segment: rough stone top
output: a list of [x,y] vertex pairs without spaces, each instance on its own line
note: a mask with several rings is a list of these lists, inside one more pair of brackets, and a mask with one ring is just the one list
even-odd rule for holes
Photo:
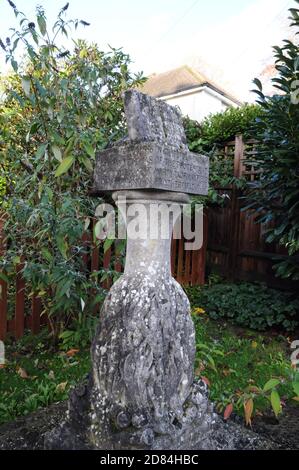
[[206,195],[208,190],[208,171],[209,165],[207,156],[195,154],[189,151],[186,142],[186,138],[180,113],[176,108],[164,102],[151,97],[134,90],[130,90],[124,93],[124,106],[128,129],[128,139],[116,143],[111,147],[102,151],[97,155],[94,176],[94,194],[109,191],[142,189],[153,190],[161,190],[202,195]]
[[133,141],[146,141],[148,140],[166,143],[187,151],[187,144],[181,115],[177,108],[169,105],[165,101],[158,100],[134,90],[130,90],[124,93],[124,106],[128,129],[129,139]]

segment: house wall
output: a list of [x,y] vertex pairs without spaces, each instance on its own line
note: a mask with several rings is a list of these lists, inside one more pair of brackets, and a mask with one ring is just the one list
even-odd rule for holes
[[[183,115],[188,116],[192,119],[199,121],[201,121],[207,116],[212,113],[215,113],[223,111],[229,107],[230,105],[229,103],[222,100],[222,95],[214,93],[213,94],[209,91],[203,88],[195,92],[183,94],[175,96],[175,95],[163,98],[169,104],[180,108]],[[231,106],[236,106],[232,101]]]

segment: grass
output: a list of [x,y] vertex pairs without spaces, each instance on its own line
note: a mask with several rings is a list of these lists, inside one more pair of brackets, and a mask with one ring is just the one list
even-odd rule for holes
[[41,407],[45,407],[54,402],[67,399],[70,387],[80,381],[88,372],[90,368],[90,355],[88,349],[80,351],[70,351],[70,355],[65,352],[54,351],[49,342],[48,333],[46,330],[39,336],[26,335],[18,343],[6,345],[6,362],[5,367],[0,369],[0,423],[12,421],[18,416],[30,413]]
[[[216,404],[220,413],[231,403],[238,414],[244,414],[244,402],[250,398],[254,399],[254,412],[260,413],[270,408],[270,394],[263,394],[248,390],[249,386],[262,388],[269,379],[276,378],[279,383],[276,387],[283,403],[295,397],[291,381],[299,380],[291,366],[290,357],[291,351],[288,340],[285,336],[265,334],[258,334],[254,331],[232,326],[225,322],[210,320],[202,309],[198,309],[198,313],[193,313],[196,332],[197,353],[195,367],[196,377],[203,377],[210,385],[210,397]],[[0,369],[0,424],[13,420],[18,416],[27,414],[41,407],[45,407],[54,402],[67,399],[70,387],[81,381],[90,369],[90,356],[88,347],[63,352],[53,349],[46,330],[37,336],[27,335],[16,343],[11,342],[6,345],[6,366]],[[70,344],[70,348],[79,346]]]
[[[233,326],[224,322],[210,320],[202,309],[198,309],[201,313],[193,315],[196,331],[197,354],[195,368],[196,376],[203,377],[209,384],[211,400],[215,402],[219,412],[223,412],[228,404],[233,404],[234,409],[239,415],[244,415],[244,404],[250,397],[254,402],[254,412],[260,413],[271,407],[271,393],[274,388],[278,392],[283,404],[294,397],[293,381],[299,381],[299,374],[292,368],[290,357],[292,351],[289,344],[290,340],[286,336],[280,335],[260,334],[255,331]],[[275,387],[263,392],[264,385],[271,379],[277,379]]]

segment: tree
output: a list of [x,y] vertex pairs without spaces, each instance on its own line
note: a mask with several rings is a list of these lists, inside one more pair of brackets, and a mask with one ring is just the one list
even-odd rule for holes
[[[93,163],[97,152],[124,135],[125,129],[122,102],[122,91],[142,82],[141,75],[132,75],[129,70],[130,58],[122,50],[111,48],[110,52],[101,52],[95,44],[87,44],[84,40],[73,41],[73,49],[64,48],[63,43],[72,44],[69,36],[75,28],[89,25],[85,20],[66,20],[68,2],[60,11],[52,28],[48,26],[44,9],[38,5],[34,21],[30,20],[9,0],[15,15],[19,20],[20,28],[12,31],[12,35],[0,44],[15,73],[2,80],[4,89],[4,100],[0,107],[1,141],[1,160],[5,157],[15,182],[6,199],[8,251],[0,263],[8,275],[13,275],[17,263],[24,261],[23,275],[29,288],[43,299],[44,310],[50,317],[57,316],[56,326],[67,322],[82,309],[91,310],[101,295],[97,272],[91,276],[82,260],[86,247],[82,239],[83,233],[91,224],[95,208],[99,201],[91,197]],[[24,58],[20,60],[19,47]],[[90,292],[92,288],[94,295],[91,300]]]
[[[255,131],[255,136],[259,141],[257,157],[251,163],[260,174],[259,178],[249,185],[249,192],[247,196],[248,204],[246,208],[252,209],[257,222],[271,222],[272,226],[267,232],[266,241],[271,242],[277,242],[287,248],[290,258],[279,262],[275,268],[278,276],[295,280],[299,280],[299,187],[298,182],[299,170],[299,43],[295,41],[285,40],[283,47],[274,47],[277,77],[272,79],[274,85],[281,93],[271,97],[264,95],[261,82],[257,79],[253,80],[258,89],[254,90],[258,97],[257,103],[263,108],[263,115],[256,120]],[[295,28],[298,36],[299,18],[299,9],[293,7],[290,11],[292,22],[291,26]]]

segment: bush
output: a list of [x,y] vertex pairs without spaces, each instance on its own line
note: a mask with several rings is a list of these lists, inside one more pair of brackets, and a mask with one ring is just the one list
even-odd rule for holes
[[[283,47],[274,47],[277,77],[272,80],[274,86],[279,90],[280,94],[270,97],[264,95],[262,85],[257,78],[254,82],[257,87],[255,91],[258,97],[258,102],[263,110],[263,117],[256,122],[255,129],[255,135],[259,142],[257,149],[258,153],[250,164],[254,165],[256,170],[261,176],[250,184],[247,208],[253,209],[256,222],[265,223],[272,222],[266,233],[266,241],[270,243],[278,243],[286,248],[290,257],[282,261],[275,266],[276,274],[281,277],[295,280],[299,280],[299,215],[298,204],[299,192],[298,179],[299,171],[298,160],[299,138],[299,102],[298,98],[299,50],[298,39],[293,42],[285,39]],[[294,38],[298,37],[299,29],[299,9],[290,9],[292,24],[294,28]],[[299,6],[299,0],[296,1]]]
[[196,307],[202,307],[212,319],[216,319],[223,318],[231,321],[236,324],[261,331],[274,327],[282,328],[286,330],[292,330],[298,325],[299,301],[292,293],[281,292],[259,284],[243,283],[233,284],[225,283],[210,286],[186,288],[191,304]]
[[229,108],[222,112],[211,115],[204,119],[203,123],[199,123],[188,118],[184,118],[184,123],[187,140],[190,150],[201,153],[202,151],[209,152],[217,145],[221,145],[225,142],[234,139],[236,134],[243,134],[245,139],[252,137],[252,130],[256,119],[262,115],[262,108],[257,105],[246,104],[238,108]]
[[223,158],[219,151],[219,147],[229,140],[233,140],[237,134],[243,134],[244,138],[252,137],[251,130],[257,117],[261,115],[261,107],[256,105],[245,105],[239,108],[230,108],[223,112],[208,116],[201,124],[188,118],[184,118],[184,125],[189,149],[197,153],[203,153],[209,156],[210,161],[209,170],[209,191],[207,197],[197,198],[197,202],[204,204],[206,206],[217,205],[222,206],[225,202],[225,198],[221,197],[215,188],[220,187],[226,187],[233,184],[240,188],[245,185],[245,178],[236,178],[234,175],[234,162],[233,158]]
[[[28,295],[37,294],[42,300],[43,310],[50,318],[53,334],[58,335],[63,325],[67,327],[83,308],[86,315],[101,301],[103,293],[99,281],[100,272],[94,272],[92,277],[83,260],[88,248],[82,236],[92,225],[92,221],[99,199],[91,197],[93,167],[96,153],[126,133],[122,95],[123,91],[141,83],[140,75],[131,74],[129,68],[131,58],[120,49],[111,48],[110,52],[103,52],[95,45],[82,40],[65,39],[79,26],[88,26],[87,21],[67,19],[68,2],[60,11],[54,25],[48,24],[45,11],[41,6],[37,6],[35,18],[29,19],[11,2],[12,9],[19,22],[19,28],[10,30],[11,36],[0,42],[1,47],[14,72],[2,80],[3,98],[0,108],[0,125],[2,133],[1,154],[8,163],[10,176],[13,182],[13,190],[5,197],[7,220],[5,228],[7,236],[8,250],[0,261],[0,266],[9,278],[13,278],[16,264],[24,260],[23,276],[28,286]],[[64,48],[65,43],[69,45],[70,49]]]

